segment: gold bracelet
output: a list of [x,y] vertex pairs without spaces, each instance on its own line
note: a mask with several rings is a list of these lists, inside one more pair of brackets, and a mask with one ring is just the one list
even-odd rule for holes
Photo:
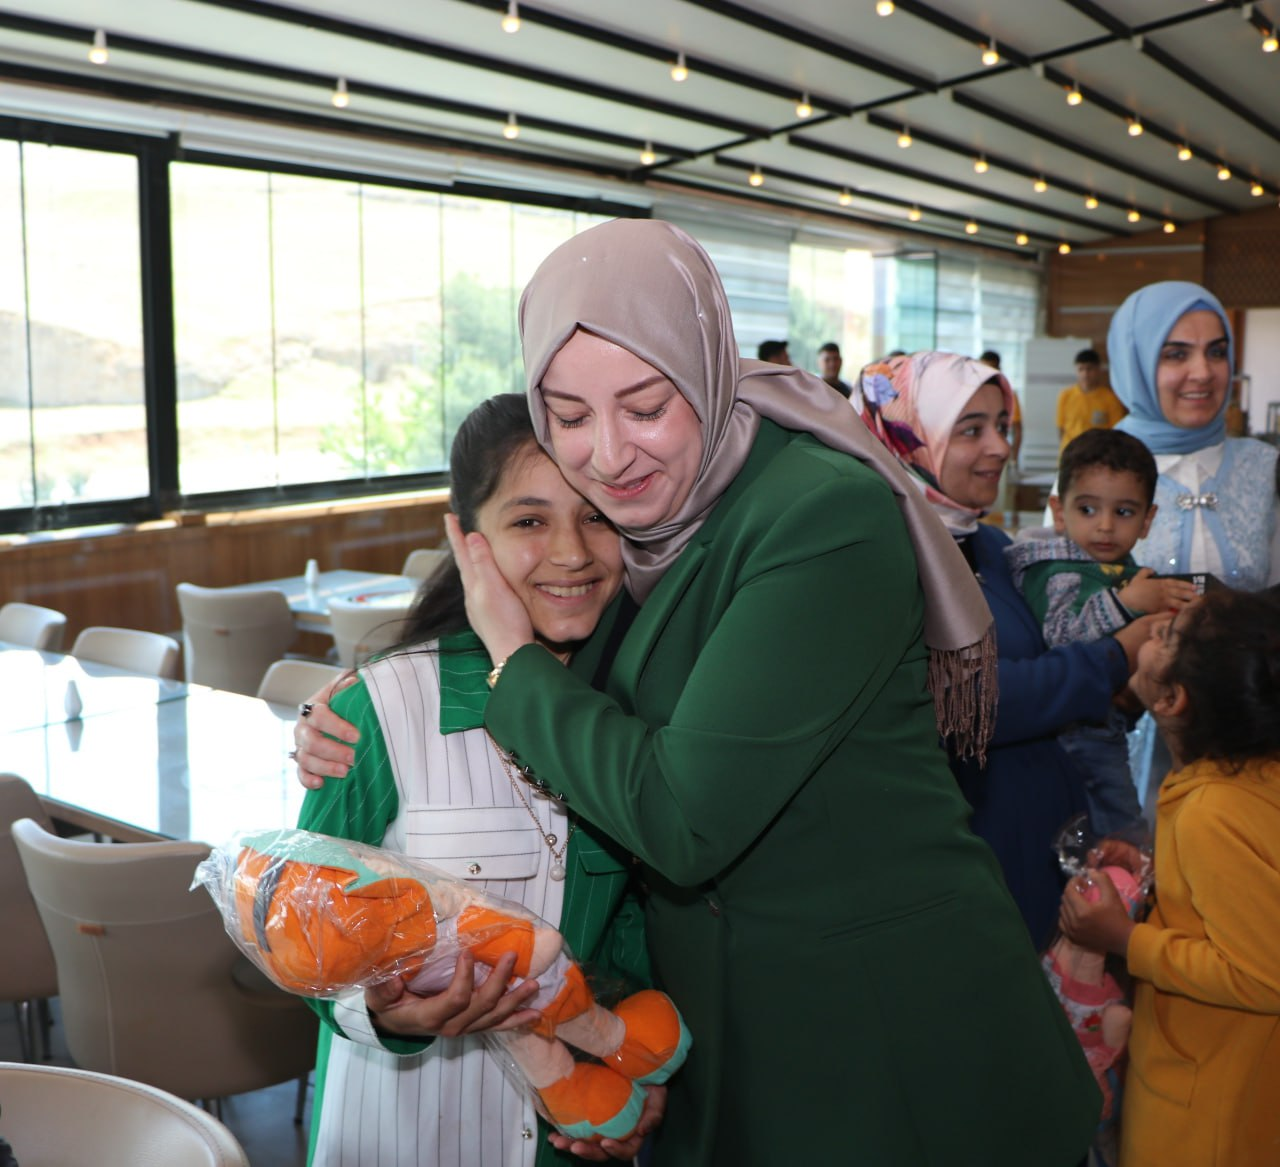
[[499,661],[488,673],[486,679],[486,683],[491,691],[495,688],[504,669],[510,657],[508,656]]

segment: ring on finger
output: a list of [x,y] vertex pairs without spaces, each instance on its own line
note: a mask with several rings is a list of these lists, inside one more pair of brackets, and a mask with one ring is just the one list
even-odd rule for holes
[[309,702],[305,702],[299,705],[299,714],[301,718],[305,719],[309,717],[313,711],[314,707],[314,703]]

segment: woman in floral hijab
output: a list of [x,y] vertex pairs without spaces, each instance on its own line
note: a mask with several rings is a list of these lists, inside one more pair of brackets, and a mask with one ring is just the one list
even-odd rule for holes
[[1013,583],[1003,552],[1010,538],[998,528],[980,521],[998,498],[1000,477],[1010,453],[1007,434],[1013,398],[1007,380],[993,368],[954,353],[922,352],[866,367],[851,400],[869,427],[906,470],[956,540],[976,576],[996,622],[998,696],[995,729],[985,764],[953,758],[953,769],[973,810],[972,828],[992,845],[1036,945],[1045,944],[1056,922],[1063,881],[1051,844],[1068,819],[1086,809],[1082,778],[1056,740],[1059,732],[1073,721],[1103,721],[1114,693],[1125,687],[1147,627],[1135,623],[1113,637],[1048,650],[1037,621]]

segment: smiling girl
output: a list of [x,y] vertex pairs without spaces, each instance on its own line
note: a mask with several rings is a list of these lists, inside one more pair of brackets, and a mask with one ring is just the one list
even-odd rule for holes
[[[490,660],[466,624],[458,570],[450,561],[424,584],[403,643],[360,669],[355,683],[332,696],[332,711],[354,724],[340,729],[344,741],[358,740],[346,780],[327,782],[307,794],[299,827],[403,851],[524,906],[561,929],[575,955],[588,960],[616,955],[638,979],[646,979],[642,921],[624,894],[628,880],[623,859],[554,798],[540,798],[482,727]],[[426,1163],[468,1167],[518,1167],[569,1160],[540,1136],[530,1099],[512,1084],[476,1033],[528,1022],[529,983],[503,994],[512,969],[507,957],[481,986],[472,988],[472,961],[464,954],[452,984],[440,994],[416,997],[397,982],[330,1001],[310,1001],[322,1018],[311,1163],[315,1167],[357,1162],[374,1167],[414,1167]],[[526,611],[539,644],[563,662],[588,637],[622,584],[619,537],[597,509],[572,489],[534,440],[524,397],[510,394],[487,400],[465,420],[453,445],[451,505],[465,529],[483,532],[505,581]],[[623,1143],[606,1142],[591,1155],[634,1156],[638,1137]],[[653,1126],[662,1094],[655,1092],[639,1134]],[[334,730],[331,711],[317,703],[313,720]]]

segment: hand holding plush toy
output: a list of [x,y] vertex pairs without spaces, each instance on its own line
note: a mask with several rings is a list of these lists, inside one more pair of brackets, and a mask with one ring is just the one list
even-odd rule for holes
[[[576,1139],[625,1139],[633,1132],[643,1110],[644,1085],[664,1083],[684,1061],[691,1039],[667,995],[647,990],[627,998],[611,1011],[598,1004],[557,930],[519,906],[492,896],[419,860],[345,840],[292,830],[245,836],[213,852],[195,873],[217,902],[233,941],[281,987],[306,996],[323,997],[405,976],[410,992],[439,992],[451,982],[460,952],[472,952],[480,979],[506,954],[515,953],[515,976],[538,981],[539,990],[526,1004],[542,1014],[532,1029],[484,1034],[487,1041],[497,1043],[535,1092],[547,1117],[561,1132]],[[578,1061],[570,1051],[570,1045],[600,1061]]]

